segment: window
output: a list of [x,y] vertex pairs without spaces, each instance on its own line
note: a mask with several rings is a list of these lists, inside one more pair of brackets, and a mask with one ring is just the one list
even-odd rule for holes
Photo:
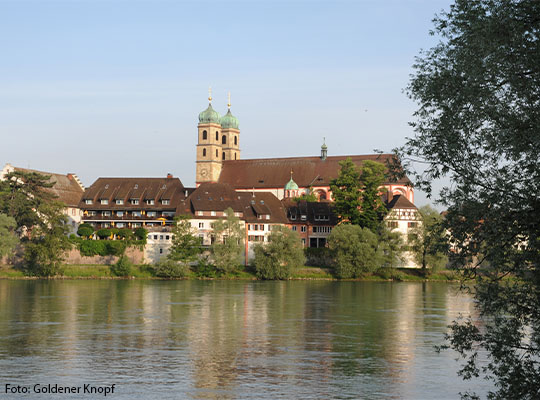
[[203,211],[197,211],[197,215],[199,216],[203,216]]
[[138,184],[135,184],[134,187],[134,189],[138,189]]
[[259,225],[259,229],[260,231],[264,231],[264,225],[260,224],[262,225]]
[[224,134],[222,137],[222,144],[226,144],[226,137]]
[[95,211],[89,211],[88,214],[90,216],[96,216],[97,214],[97,212]]
[[111,211],[103,211],[102,214],[102,216],[107,217],[111,216]]
[[297,226],[292,226],[292,230],[295,231],[297,231]]
[[258,225],[256,224],[254,225],[253,226],[253,230],[256,231],[258,230]]
[[206,157],[206,148],[203,148],[203,151],[202,156],[205,157]]
[[141,211],[133,211],[132,213],[133,217],[141,217],[142,215]]
[[163,240],[163,235],[160,235],[159,238],[159,240]]
[[292,220],[296,220],[296,215],[291,215],[290,218]]
[[101,199],[100,202],[101,204],[106,205],[108,204],[108,200],[106,199]]
[[165,217],[174,217],[175,213],[174,211],[163,211],[162,214]]
[[220,140],[219,139],[219,133],[220,132],[216,131],[216,141]]
[[[205,129],[203,132],[202,138],[203,140],[207,140],[207,132]],[[203,155],[205,155],[204,153]]]
[[235,152],[234,159],[236,160],[237,159],[237,155]]
[[237,136],[235,136],[234,139],[234,144],[237,145]]
[[156,212],[154,211],[148,211],[147,214],[148,217],[156,217]]
[[331,227],[325,226],[314,226],[313,229],[313,233],[330,233],[332,229]]
[[118,217],[123,217],[124,215],[124,211],[117,211],[116,213]]
[[135,228],[141,227],[141,223],[132,223],[132,227]]
[[85,204],[93,204],[93,203],[92,199],[85,199]]
[[307,227],[303,225],[302,227],[301,225],[301,232],[305,233],[307,231]]
[[122,199],[116,199],[115,203],[118,205],[122,205],[124,204],[124,200]]
[[225,160],[225,152],[223,152],[222,155],[222,160]]
[[211,213],[211,216],[216,216],[216,212],[215,211],[211,211],[210,215]]
[[103,223],[101,224],[102,228],[108,228],[110,227],[110,223]]
[[300,239],[302,240],[302,244],[304,247],[306,243],[306,239],[304,238]]
[[389,221],[388,220],[387,225],[390,229],[392,229],[398,228],[398,221]]
[[116,227],[119,228],[123,228],[125,227],[125,223],[116,223]]
[[216,148],[216,157],[218,157],[218,150]]
[[76,210],[74,207],[72,210],[72,216],[75,216],[76,214]]
[[168,235],[166,235],[165,238],[166,240],[170,240],[170,236]]
[[416,222],[408,222],[408,228],[413,228],[417,227],[418,223]]
[[130,198],[130,203],[133,205],[138,205],[139,203],[139,199],[136,199],[132,198],[131,200]]
[[170,200],[168,199],[162,199],[161,202],[163,205],[168,205],[170,204]]
[[307,217],[306,215],[301,215],[301,221],[306,221]]
[[199,228],[204,228],[204,222],[199,222]]
[[156,240],[158,239],[158,235],[153,235],[153,239]]
[[313,218],[317,221],[329,221],[329,216],[327,215],[315,215],[315,218]]
[[164,253],[163,252],[163,250],[161,247],[160,249],[160,254]]
[[154,205],[155,203],[154,199],[146,199],[145,202],[148,205]]

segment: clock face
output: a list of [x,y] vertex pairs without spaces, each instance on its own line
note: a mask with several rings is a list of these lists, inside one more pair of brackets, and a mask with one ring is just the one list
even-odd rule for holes
[[208,169],[206,168],[202,168],[200,172],[200,173],[202,177],[206,177],[208,174]]

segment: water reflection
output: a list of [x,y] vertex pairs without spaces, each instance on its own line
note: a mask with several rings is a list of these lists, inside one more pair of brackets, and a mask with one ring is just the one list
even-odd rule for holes
[[435,354],[433,346],[440,343],[447,326],[460,313],[473,312],[471,299],[457,292],[455,286],[439,283],[308,282],[118,281],[0,281],[0,381],[16,384],[52,383],[67,384],[116,384],[118,388],[115,398],[147,397],[209,399],[268,398],[456,398],[458,392],[471,388],[485,392],[485,382],[464,383],[454,375],[457,367],[452,353]]

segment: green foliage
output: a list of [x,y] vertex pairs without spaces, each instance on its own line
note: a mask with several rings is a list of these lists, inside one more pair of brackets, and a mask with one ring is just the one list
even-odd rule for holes
[[79,245],[79,251],[82,256],[90,256],[99,255],[103,256],[107,255],[107,251],[106,242],[102,241],[90,240],[83,240]]
[[127,247],[126,242],[122,241],[115,240],[105,241],[105,249],[106,255],[111,255],[118,256],[123,255]]
[[405,280],[405,275],[403,272],[391,267],[381,267],[381,268],[376,269],[375,274],[383,279],[388,280],[397,281],[401,281]]
[[102,228],[97,231],[96,234],[100,239],[106,239],[110,238],[111,234],[111,230],[107,228]]
[[134,237],[134,235],[131,229],[127,228],[121,228],[123,229],[119,229],[117,233],[117,238],[123,240],[129,241],[133,239]]
[[48,189],[52,188],[55,184],[49,182],[50,176],[44,175],[34,172],[14,171],[6,175],[4,180],[0,182],[0,212],[5,214],[15,219],[18,228],[25,226],[29,228],[33,227],[37,225],[44,227],[47,225],[49,217],[55,217],[48,214],[51,210],[49,205],[54,202],[55,196]]
[[415,262],[422,267],[423,272],[427,274],[428,268],[431,273],[436,272],[445,267],[448,261],[448,242],[446,233],[443,224],[443,218],[438,212],[429,206],[419,208],[419,212],[423,222],[409,232],[408,239],[410,249],[414,256]]
[[0,258],[4,256],[9,255],[13,251],[19,240],[15,232],[16,226],[16,222],[14,218],[4,214],[0,214]]
[[230,207],[225,211],[226,219],[214,222],[214,234],[216,239],[211,248],[212,252],[214,265],[219,272],[228,273],[236,269],[242,262],[242,257],[244,249],[244,230],[238,217],[234,216],[234,212]]
[[91,236],[94,232],[94,231],[93,227],[89,224],[81,224],[78,229],[77,232],[77,234],[81,237],[87,238]]
[[120,257],[116,263],[111,266],[111,271],[115,276],[119,276],[124,277],[130,276],[133,265],[132,263],[127,256],[124,255],[120,256]]
[[203,256],[198,259],[197,265],[192,268],[196,276],[202,278],[215,278],[221,276],[221,271],[218,271],[210,261],[208,258]]
[[387,211],[380,196],[382,190],[381,186],[384,182],[385,178],[385,166],[379,163],[369,160],[364,162],[360,171],[356,167],[350,158],[339,162],[341,167],[338,178],[332,180],[330,185],[335,203],[334,209],[340,221],[369,228],[372,232],[376,232]]
[[342,278],[357,278],[362,276],[369,272],[373,271],[381,265],[384,259],[384,255],[381,249],[379,248],[377,235],[367,228],[363,228],[357,225],[342,224],[334,228],[328,239],[328,245],[334,259],[334,272],[337,277]]
[[146,243],[148,232],[145,228],[140,227],[136,229],[135,228],[134,234],[135,238],[140,241],[143,241],[145,245]]
[[179,262],[187,265],[191,262],[196,260],[202,251],[200,239],[195,236],[196,230],[191,227],[191,224],[188,216],[180,216],[175,219],[175,224],[172,230],[172,241],[167,258],[172,261]]
[[328,247],[314,248],[308,247],[304,248],[304,252],[306,259],[306,265],[313,266],[325,267],[329,267],[332,263],[332,255]]
[[[443,225],[449,232],[452,249],[449,262],[468,277],[476,277],[474,292],[479,323],[457,321],[452,325],[448,344],[464,358],[465,364],[461,372],[464,378],[481,375],[494,381],[493,391],[487,396],[494,399],[513,398],[534,399],[540,392],[540,317],[540,200],[540,66],[540,2],[535,0],[495,1],[489,0],[458,0],[447,13],[443,13],[434,20],[437,45],[422,53],[417,61],[407,94],[419,104],[414,125],[415,134],[399,152],[401,160],[420,160],[423,173],[414,175],[417,186],[431,194],[433,181],[444,177],[451,183],[439,193],[441,203],[448,208]],[[477,365],[478,355],[486,350],[490,362],[484,366]],[[516,281],[505,281],[500,277],[511,274]],[[404,163],[406,168],[413,171],[414,165]],[[485,273],[478,272],[483,265]]]
[[317,197],[313,192],[311,188],[308,194],[302,194],[301,196],[293,198],[293,201],[297,203],[304,201],[309,202],[318,202],[318,198]]
[[119,230],[118,228],[110,228],[110,232],[112,236],[113,234],[113,237],[118,234]]
[[183,263],[180,263],[170,259],[163,259],[154,265],[153,264],[153,269],[155,276],[167,278],[183,278],[187,276],[189,272],[189,268],[187,264]]
[[301,240],[297,232],[295,232],[284,226],[276,226],[269,236],[267,244],[257,243],[254,248],[255,256],[254,264],[257,276],[263,279],[288,279],[295,269],[302,267],[305,262],[305,258],[302,245]]
[[380,223],[377,233],[378,235],[379,248],[382,252],[382,262],[385,267],[395,268],[400,266],[404,260],[404,254],[406,247],[403,241],[402,233],[390,231],[384,223]]

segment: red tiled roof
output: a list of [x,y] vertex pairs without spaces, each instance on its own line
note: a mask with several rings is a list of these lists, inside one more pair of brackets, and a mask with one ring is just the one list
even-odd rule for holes
[[[370,155],[332,156],[323,160],[319,157],[305,157],[258,159],[236,160],[223,161],[219,182],[229,184],[233,187],[238,189],[261,188],[282,188],[291,178],[290,172],[293,171],[293,179],[299,187],[322,186],[329,186],[331,180],[337,177],[340,169],[339,162],[350,158],[357,166],[361,166],[364,161],[369,160],[385,164],[394,160],[394,154],[372,154]],[[406,176],[395,183],[407,184],[411,182]]]
[[[418,208],[405,197],[406,196],[400,195],[394,195],[390,201],[391,202],[387,202],[385,198],[386,205],[388,209],[416,209]],[[383,198],[386,197],[385,195]]]

